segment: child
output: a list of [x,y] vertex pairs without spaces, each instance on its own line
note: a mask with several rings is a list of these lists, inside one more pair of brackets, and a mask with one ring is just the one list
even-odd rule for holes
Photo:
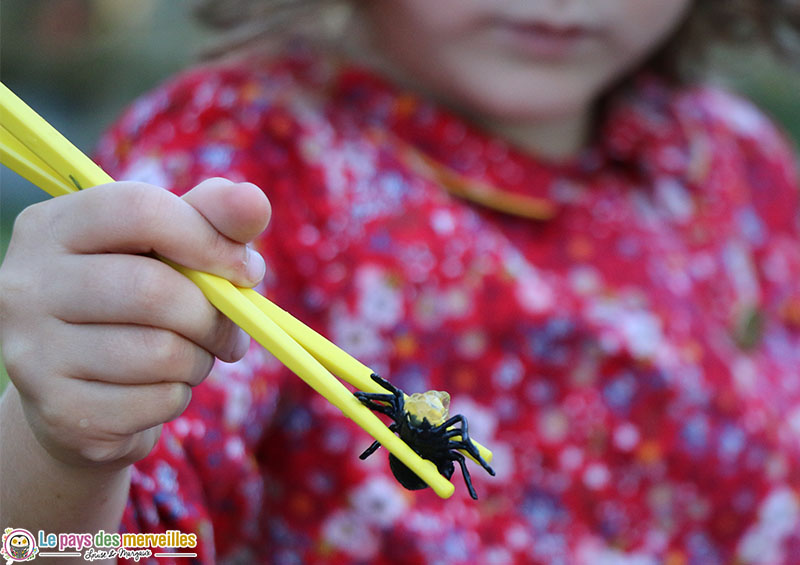
[[[678,86],[663,70],[698,21],[712,21],[720,34],[751,17],[765,35],[785,16],[778,4],[670,1],[523,2],[398,0],[356,3],[341,51],[311,42],[279,55],[245,54],[193,69],[135,103],[100,144],[99,161],[114,177],[137,180],[91,189],[32,207],[21,215],[1,272],[3,352],[13,383],[2,402],[2,523],[37,531],[195,532],[201,563],[797,563],[800,559],[800,241],[796,171],[787,141],[751,105],[715,89]],[[475,438],[494,450],[494,479],[472,466],[478,502],[470,500],[458,476],[453,499],[404,490],[392,477],[383,450],[360,462],[371,439],[260,348],[252,347],[183,277],[143,254],[150,251],[259,289],[407,392],[447,389]],[[244,26],[269,2],[236,2]],[[219,17],[232,4],[214,2],[206,15]]]

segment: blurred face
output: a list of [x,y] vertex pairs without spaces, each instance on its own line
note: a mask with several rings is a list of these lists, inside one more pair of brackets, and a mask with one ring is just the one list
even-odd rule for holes
[[536,128],[558,137],[558,131],[584,131],[592,103],[612,82],[645,58],[675,29],[692,0],[368,0],[361,3],[374,31],[373,41],[376,49],[400,78],[496,130],[509,132],[509,137],[524,135],[520,130],[530,129],[535,147]]

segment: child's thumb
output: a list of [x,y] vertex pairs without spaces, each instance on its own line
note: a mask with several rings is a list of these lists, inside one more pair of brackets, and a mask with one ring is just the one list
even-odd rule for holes
[[183,199],[199,212],[224,236],[239,243],[247,243],[256,238],[266,227],[270,219],[271,209],[269,201],[261,189],[250,183],[235,183],[222,178],[211,178],[199,184],[184,195]]

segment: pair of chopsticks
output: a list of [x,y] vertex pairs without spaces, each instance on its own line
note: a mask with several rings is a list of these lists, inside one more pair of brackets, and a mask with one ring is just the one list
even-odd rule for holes
[[[368,408],[361,403],[334,375],[338,375],[356,388],[365,392],[386,393],[371,377],[374,371],[252,289],[240,288],[218,276],[185,268],[166,259],[158,258],[185,275],[199,287],[210,302],[297,375],[362,428],[421,478],[442,498],[449,498],[454,490],[452,483],[439,474],[434,464],[422,458],[397,436]],[[112,178],[71,143],[5,86],[0,82],[0,161],[53,196],[60,196],[93,186],[113,182]],[[473,442],[486,462],[491,461],[492,453],[477,442]]]

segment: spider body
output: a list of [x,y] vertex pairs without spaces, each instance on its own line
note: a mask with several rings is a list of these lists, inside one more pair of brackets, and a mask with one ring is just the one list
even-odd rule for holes
[[[449,396],[446,392],[432,391],[412,395],[406,400],[405,393],[374,373],[371,378],[389,392],[389,394],[355,392],[355,396],[365,405],[372,410],[389,416],[394,422],[388,427],[423,458],[433,462],[441,474],[450,480],[458,462],[471,498],[477,498],[466,463],[466,457],[458,450],[463,450],[474,458],[493,477],[495,472],[481,456],[469,437],[467,419],[462,415],[448,417]],[[389,459],[391,471],[400,484],[410,490],[425,489],[428,485],[391,453]],[[359,456],[365,459],[380,447],[380,443],[376,441]]]

